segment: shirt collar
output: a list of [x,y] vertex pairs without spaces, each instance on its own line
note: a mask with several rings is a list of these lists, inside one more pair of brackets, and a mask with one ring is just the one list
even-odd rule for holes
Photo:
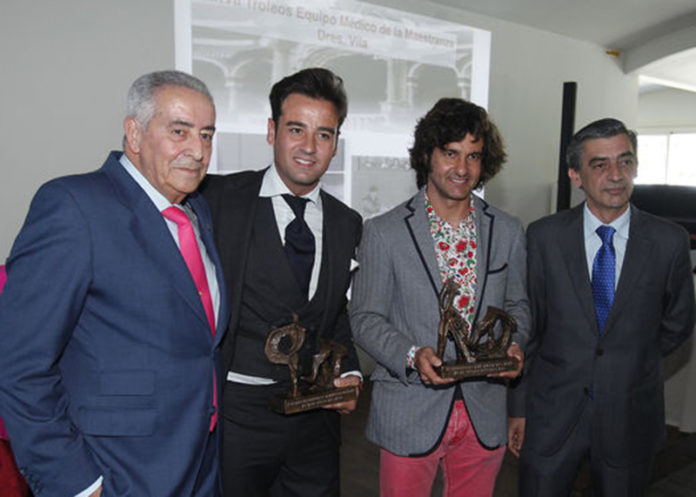
[[155,205],[160,212],[173,205],[156,189],[151,184],[129,159],[124,152],[120,157],[119,161],[124,168],[136,182],[145,192],[148,197]]
[[465,218],[460,223],[458,226],[452,226],[445,220],[440,217],[435,210],[430,201],[426,189],[423,190],[424,196],[424,203],[426,211],[431,226],[435,224],[442,226],[449,226],[453,229],[468,228],[475,226],[475,209],[473,195],[471,198],[469,210]]
[[[606,225],[593,214],[585,201],[583,220],[585,240],[595,235],[596,230],[599,226]],[[607,225],[614,228],[619,236],[628,239],[629,233],[631,210],[631,205],[629,204],[628,209],[616,219]]]
[[[265,172],[259,194],[260,197],[270,197],[279,196],[285,194],[294,195],[280,177],[274,164]],[[318,185],[309,192],[301,196],[302,198],[306,198],[318,206],[319,204],[320,187]]]

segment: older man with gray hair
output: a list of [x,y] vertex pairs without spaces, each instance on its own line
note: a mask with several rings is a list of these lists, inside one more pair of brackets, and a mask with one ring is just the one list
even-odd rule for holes
[[8,280],[0,300],[0,372],[0,411],[11,437],[20,469],[35,496],[201,496],[220,495],[217,462],[217,350],[228,320],[223,278],[213,242],[208,205],[195,191],[207,169],[215,126],[215,110],[211,95],[200,80],[177,71],[161,71],[139,77],[129,89],[123,153],[113,151],[99,171],[52,180],[38,190],[7,262]]

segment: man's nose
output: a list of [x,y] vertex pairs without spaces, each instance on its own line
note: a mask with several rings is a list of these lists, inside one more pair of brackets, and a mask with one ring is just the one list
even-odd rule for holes
[[203,158],[204,150],[207,145],[204,141],[203,137],[192,134],[189,142],[189,148],[191,157],[200,162]]
[[309,133],[309,132],[304,134],[300,147],[302,152],[307,154],[311,154],[315,152],[316,148],[316,137],[313,133]]

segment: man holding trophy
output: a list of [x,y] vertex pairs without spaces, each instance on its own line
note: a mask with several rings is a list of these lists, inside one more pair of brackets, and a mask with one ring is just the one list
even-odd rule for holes
[[[222,390],[223,444],[221,468],[225,496],[291,497],[337,496],[340,428],[338,413],[354,411],[361,377],[349,327],[346,300],[355,248],[361,236],[361,216],[320,188],[319,183],[337,150],[340,127],[347,113],[347,99],[341,78],[323,68],[308,68],[282,79],[273,86],[270,95],[272,117],[268,119],[267,141],[273,148],[273,165],[263,170],[208,177],[202,188],[210,203],[223,270],[230,287],[230,305],[233,310],[229,326],[230,337],[222,345],[223,372],[226,380]],[[311,382],[312,391],[303,390]],[[343,398],[343,390],[352,394]]]
[[[354,338],[378,363],[372,377],[374,388],[366,436],[381,447],[380,479],[381,496],[428,497],[438,466],[442,466],[447,495],[491,496],[507,442],[506,379],[519,376],[524,358],[522,349],[529,333],[529,310],[526,292],[525,238],[521,222],[471,194],[498,173],[506,157],[500,135],[483,108],[461,99],[443,98],[418,122],[410,155],[420,191],[409,200],[365,224],[350,310]],[[487,318],[488,311],[506,316],[505,334],[512,337],[512,342],[503,346],[501,362],[490,361],[493,367],[459,375],[441,375],[445,366],[475,364],[479,347],[497,341],[494,326],[496,320]],[[438,337],[453,336],[446,343]]]

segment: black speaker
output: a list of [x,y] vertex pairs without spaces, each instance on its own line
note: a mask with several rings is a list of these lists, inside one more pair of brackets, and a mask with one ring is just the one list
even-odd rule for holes
[[689,232],[692,249],[696,249],[696,187],[669,185],[635,185],[631,201],[637,208],[672,221],[682,226]]
[[573,135],[574,128],[577,86],[577,82],[564,82],[563,87],[562,117],[558,168],[557,195],[556,212],[570,208],[570,181],[567,172],[567,167],[565,157],[567,147],[569,142]]

